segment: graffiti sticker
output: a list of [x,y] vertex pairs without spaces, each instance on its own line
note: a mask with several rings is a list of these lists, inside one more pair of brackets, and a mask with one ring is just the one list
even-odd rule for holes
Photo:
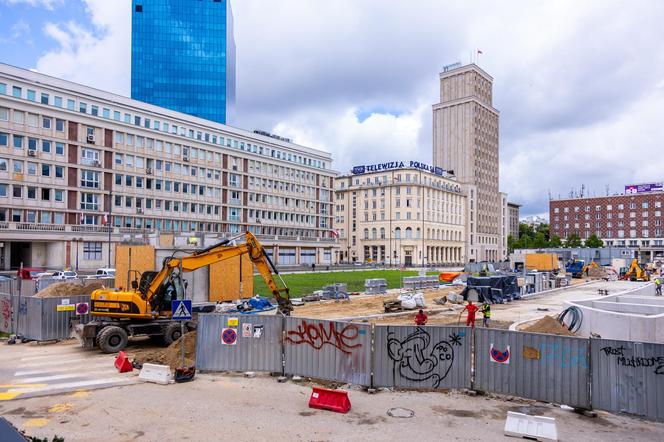
[[494,348],[494,344],[492,342],[490,345],[490,358],[492,362],[503,364],[509,364],[511,354],[510,353],[510,347],[511,346],[507,345],[505,351],[501,351]]

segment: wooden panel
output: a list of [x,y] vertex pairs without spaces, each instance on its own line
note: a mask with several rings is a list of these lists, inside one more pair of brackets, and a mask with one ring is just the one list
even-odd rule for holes
[[159,237],[159,246],[161,247],[168,248],[173,247],[174,243],[174,235],[172,234],[160,234]]
[[[68,209],[72,210],[76,210],[77,204],[77,191],[72,190],[68,190]],[[76,219],[72,224],[78,224]]]
[[113,163],[113,155],[112,151],[104,151],[104,157],[103,162],[104,160],[103,167],[106,169],[112,169]]
[[80,187],[77,185],[78,179],[78,170],[77,168],[69,167],[68,170],[68,186],[71,187],[76,187],[74,188]]
[[113,137],[113,131],[109,129],[104,129],[104,146],[107,147],[112,147]]
[[69,144],[68,153],[68,162],[71,164],[77,164],[77,153],[78,149],[77,145]]
[[[253,296],[253,265],[247,256],[240,256],[210,265],[209,272],[209,301],[213,302],[220,301],[232,301],[241,298],[248,298]],[[242,266],[242,295],[240,295],[240,261]],[[272,294],[260,293],[264,296],[270,297]]]
[[226,154],[222,154],[222,168],[226,170],[228,169],[228,155]]
[[128,270],[136,270],[141,273],[147,271],[155,271],[155,250],[153,246],[147,245],[117,245],[116,247],[115,270],[116,268],[115,286],[124,289],[131,288],[131,281],[136,277],[134,273],[129,274],[129,287],[127,284]]
[[105,172],[104,175],[104,185],[103,189],[108,191],[112,189],[112,173],[108,172]]
[[78,224],[78,217],[77,213],[67,213],[67,224],[73,225]]
[[78,124],[74,122],[69,121],[68,124],[68,140],[73,141],[78,141]]

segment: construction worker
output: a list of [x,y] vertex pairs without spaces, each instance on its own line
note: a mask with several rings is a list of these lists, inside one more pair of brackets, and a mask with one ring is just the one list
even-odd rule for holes
[[477,306],[473,304],[473,302],[469,300],[467,305],[463,308],[469,313],[467,313],[466,326],[470,326],[475,327],[475,317],[477,310],[478,312],[478,308]]
[[482,315],[483,313],[483,326],[488,328],[490,320],[491,312],[490,304],[486,302],[482,305],[481,310]]
[[661,277],[659,277],[655,279],[655,287],[656,291],[655,295],[658,296],[662,296],[662,286]]
[[427,315],[424,313],[422,309],[420,309],[418,313],[415,317],[415,321],[416,325],[421,326],[425,325],[428,319]]

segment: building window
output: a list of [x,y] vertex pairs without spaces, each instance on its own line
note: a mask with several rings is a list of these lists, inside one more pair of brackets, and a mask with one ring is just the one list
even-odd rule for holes
[[87,193],[83,192],[81,195],[81,204],[80,206],[81,210],[99,210],[99,194]]
[[84,259],[89,260],[102,260],[102,242],[83,242],[83,251]]
[[95,171],[87,170],[81,170],[81,187],[90,188],[94,188],[99,189],[99,179],[100,173]]

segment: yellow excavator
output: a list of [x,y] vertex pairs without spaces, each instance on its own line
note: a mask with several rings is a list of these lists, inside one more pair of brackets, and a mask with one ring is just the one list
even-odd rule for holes
[[650,277],[649,273],[640,266],[637,259],[633,259],[629,268],[623,273],[622,268],[620,279],[624,280],[637,281],[649,281]]
[[[246,254],[260,273],[278,304],[278,311],[283,315],[288,316],[293,308],[289,296],[289,290],[263,247],[252,233],[246,231],[245,242],[238,245],[230,245],[232,240],[226,239],[205,249],[195,252],[188,256],[180,257],[171,256],[166,258],[160,271],[145,272],[133,281],[131,290],[97,289],[91,295],[91,315],[96,318],[89,323],[77,325],[75,331],[84,348],[93,348],[97,345],[104,353],[116,353],[127,346],[129,336],[148,336],[162,340],[167,346],[181,337],[181,323],[172,319],[171,300],[185,299],[185,284],[182,278],[182,272],[190,272],[217,262]],[[273,271],[280,278],[283,287],[279,288],[271,275]],[[195,328],[195,322],[187,323],[187,331]]]

